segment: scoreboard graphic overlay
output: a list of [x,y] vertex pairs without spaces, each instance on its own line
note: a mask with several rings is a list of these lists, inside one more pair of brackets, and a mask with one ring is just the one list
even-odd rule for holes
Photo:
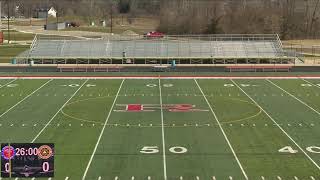
[[1,178],[20,177],[54,177],[54,144],[50,143],[14,143],[8,144],[1,144]]

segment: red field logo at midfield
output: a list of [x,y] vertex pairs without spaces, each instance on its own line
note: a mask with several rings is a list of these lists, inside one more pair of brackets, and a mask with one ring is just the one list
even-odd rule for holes
[[188,104],[163,104],[162,106],[159,104],[116,104],[117,108],[113,111],[118,112],[153,112],[159,110],[165,110],[169,112],[194,112],[207,111],[209,110],[203,109],[198,109],[197,110],[196,105]]

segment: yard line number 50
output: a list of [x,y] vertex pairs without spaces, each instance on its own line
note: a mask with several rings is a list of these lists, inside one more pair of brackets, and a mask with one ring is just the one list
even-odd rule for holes
[[[157,146],[144,146],[140,151],[140,153],[147,154],[155,154],[160,152],[159,147]],[[174,147],[170,147],[169,150],[171,153],[178,154],[183,154],[187,152],[188,151],[187,148],[179,146],[172,146]]]

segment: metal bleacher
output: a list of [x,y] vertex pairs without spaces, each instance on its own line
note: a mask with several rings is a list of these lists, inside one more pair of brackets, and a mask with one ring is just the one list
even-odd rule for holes
[[288,54],[283,50],[281,41],[278,35],[273,34],[267,35],[219,35],[185,36],[165,36],[164,38],[152,39],[145,38],[142,36],[127,36],[123,37],[119,36],[110,36],[105,38],[95,39],[78,39],[74,38],[66,39],[61,38],[57,39],[46,37],[37,36],[32,44],[27,57],[20,56],[19,58],[21,63],[26,63],[31,60],[39,61],[50,60],[54,63],[58,60],[68,63],[68,60],[86,59],[90,64],[90,60],[97,59],[108,59],[110,64],[114,64],[112,60],[130,59],[134,61],[136,59],[151,59],[160,61],[170,59],[182,60],[187,62],[186,64],[192,60],[196,60],[211,59],[213,64],[217,60],[234,60],[243,59],[248,60],[252,59],[257,60],[265,59],[276,60],[290,60],[296,57],[288,57]]

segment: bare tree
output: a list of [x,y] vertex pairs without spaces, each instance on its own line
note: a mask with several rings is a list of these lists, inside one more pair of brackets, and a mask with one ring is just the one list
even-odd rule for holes
[[316,17],[319,7],[320,3],[320,0],[316,0],[316,1],[313,12],[312,11],[312,15],[310,21],[311,21],[310,24],[308,32],[308,34],[311,34],[312,32],[314,38],[315,34],[316,30],[313,31],[314,24],[315,24],[317,20],[318,22],[319,17]]
[[281,6],[282,14],[282,21],[280,27],[280,31],[281,37],[282,39],[286,39],[290,34],[290,30],[293,29],[294,23],[293,24],[294,16],[294,11],[296,4],[296,0],[282,0]]

